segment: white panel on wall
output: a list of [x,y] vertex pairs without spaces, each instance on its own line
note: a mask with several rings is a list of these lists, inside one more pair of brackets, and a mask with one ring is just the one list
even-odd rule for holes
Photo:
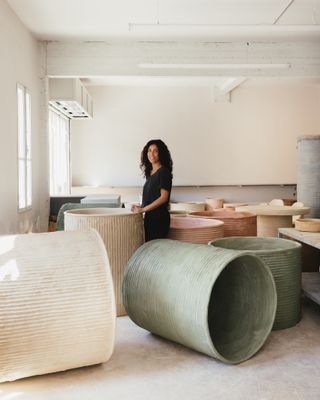
[[[47,104],[45,100],[45,77],[43,48],[24,26],[9,6],[6,1],[0,0],[0,49],[1,53],[0,72],[0,83],[1,91],[0,102],[1,118],[0,141],[0,178],[1,186],[0,209],[0,234],[17,233],[25,233],[31,231],[42,231],[47,230],[49,209],[49,197],[47,181],[47,153],[46,122]],[[16,90],[18,82],[27,88],[32,98],[31,116],[32,138],[32,208],[22,212],[18,212],[18,136],[17,95]],[[31,195],[29,190],[27,196]]]
[[256,184],[290,184],[296,182],[296,139],[301,134],[319,134],[320,128],[319,105],[319,84],[318,80],[308,81],[299,81],[280,79],[258,80],[249,81],[233,91],[231,103],[215,103],[212,98],[212,92],[210,88],[160,86],[150,87],[137,87],[93,86],[89,88],[97,109],[92,121],[71,121],[73,185],[138,186],[144,182],[139,169],[140,153],[145,143],[151,138],[160,138],[165,141],[171,151],[174,163],[174,185],[233,185]]

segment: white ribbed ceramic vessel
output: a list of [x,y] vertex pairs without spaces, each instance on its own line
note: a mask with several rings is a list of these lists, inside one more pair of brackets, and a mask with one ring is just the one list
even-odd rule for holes
[[110,358],[114,348],[115,326],[115,301],[111,273],[104,245],[96,231],[92,230],[88,232],[63,232],[30,234],[0,237],[0,319],[1,323],[0,336],[0,382],[9,381],[30,376],[55,372],[105,362]]
[[177,203],[171,202],[170,205],[170,211],[182,211],[189,212],[204,211],[205,209],[205,203],[203,202],[175,202]]
[[129,259],[139,246],[143,245],[144,239],[143,217],[141,213],[133,213],[125,209],[95,208],[87,209],[72,210],[65,212],[65,230],[86,230],[90,228],[96,229],[101,236],[105,244],[107,251],[114,283],[116,302],[117,316],[127,315],[122,302],[121,292],[124,270]]
[[297,187],[297,200],[312,208],[308,214],[308,218],[320,218],[320,135],[306,135],[298,138],[297,148],[298,156]]

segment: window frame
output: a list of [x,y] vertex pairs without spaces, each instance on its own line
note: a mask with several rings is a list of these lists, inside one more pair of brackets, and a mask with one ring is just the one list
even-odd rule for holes
[[[32,167],[32,99],[30,90],[24,85],[18,82],[16,86],[17,102],[17,178],[17,208],[19,213],[21,213],[32,209],[33,201],[32,190],[33,186]],[[19,89],[22,93],[22,109],[19,99]],[[23,178],[21,178],[22,173],[20,166],[22,161],[23,163]],[[23,179],[23,193],[21,186],[21,180]],[[22,203],[22,199],[23,197],[23,205]],[[23,124],[21,128],[21,123]]]

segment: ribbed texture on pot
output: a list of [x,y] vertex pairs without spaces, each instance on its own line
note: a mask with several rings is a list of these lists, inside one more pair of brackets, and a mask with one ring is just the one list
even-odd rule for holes
[[320,220],[319,218],[317,219],[297,219],[295,222],[295,229],[306,232],[320,232]]
[[164,239],[148,242],[138,249],[130,260],[124,277],[123,292],[124,303],[129,316],[136,324],[156,334],[228,363],[238,363],[249,358],[257,352],[264,343],[272,328],[276,307],[276,294],[274,282],[270,271],[259,258],[250,255],[242,257],[243,253],[230,250],[216,249],[210,246],[184,243]]
[[244,212],[235,212],[231,210],[227,211],[223,209],[222,210],[218,210],[199,212],[190,213],[189,215],[193,217],[211,219],[215,219],[224,222],[223,231],[224,229],[224,237],[235,236],[257,236],[257,217],[254,213]]
[[9,236],[0,236],[0,313],[1,319],[0,342],[0,382],[9,381],[30,376],[66,370],[73,368],[106,362],[113,353],[115,329],[115,301],[111,274],[104,244],[96,231],[86,232],[63,232]]
[[298,139],[298,162],[297,185],[297,200],[312,208],[308,214],[308,217],[320,217],[320,135],[315,136],[303,136]]
[[273,275],[276,285],[278,302],[276,315],[273,329],[283,329],[291,327],[295,325],[299,322],[301,315],[301,306],[300,302],[301,288],[301,245],[295,242],[289,240],[277,238],[262,238],[248,237],[246,238],[235,237],[216,240],[210,243],[215,247],[228,249],[241,250],[252,253],[260,257],[270,269]]
[[171,202],[170,205],[170,211],[182,211],[189,212],[200,211],[204,211],[205,209],[205,203],[203,202]]
[[205,210],[210,211],[216,209],[222,208],[223,207],[224,199],[220,198],[207,198],[205,201]]
[[223,222],[218,220],[198,218],[187,217],[181,218],[172,216],[171,219],[169,232],[167,237],[170,239],[183,241],[184,242],[194,243],[205,244],[210,240],[223,237]]
[[64,203],[60,208],[57,218],[56,230],[64,230],[64,215],[65,211],[74,210],[72,209],[92,208],[117,208],[120,206],[113,204],[100,204],[94,203],[96,204],[70,203]]
[[91,209],[74,210],[65,212],[65,230],[87,230],[90,228],[94,228],[98,231],[102,238],[106,247],[109,259],[115,289],[117,316],[126,315],[122,301],[121,294],[121,289],[125,267],[129,259],[138,247],[143,244],[144,238],[143,218],[141,213],[132,213],[128,210],[116,208],[112,209],[108,208],[100,208],[96,209]]

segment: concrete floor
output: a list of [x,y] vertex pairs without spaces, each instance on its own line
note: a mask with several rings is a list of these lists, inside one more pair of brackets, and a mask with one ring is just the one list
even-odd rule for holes
[[8,383],[0,384],[0,400],[7,400],[112,400],[116,399],[127,400],[177,400],[197,399],[238,400],[320,400],[320,307],[308,300],[304,300],[302,321],[295,327],[285,330],[272,332],[265,345],[252,359],[237,366],[230,366],[155,336],[133,324],[128,317],[118,318],[117,340],[114,354],[110,362],[102,365],[72,370],[65,372],[30,378]]

